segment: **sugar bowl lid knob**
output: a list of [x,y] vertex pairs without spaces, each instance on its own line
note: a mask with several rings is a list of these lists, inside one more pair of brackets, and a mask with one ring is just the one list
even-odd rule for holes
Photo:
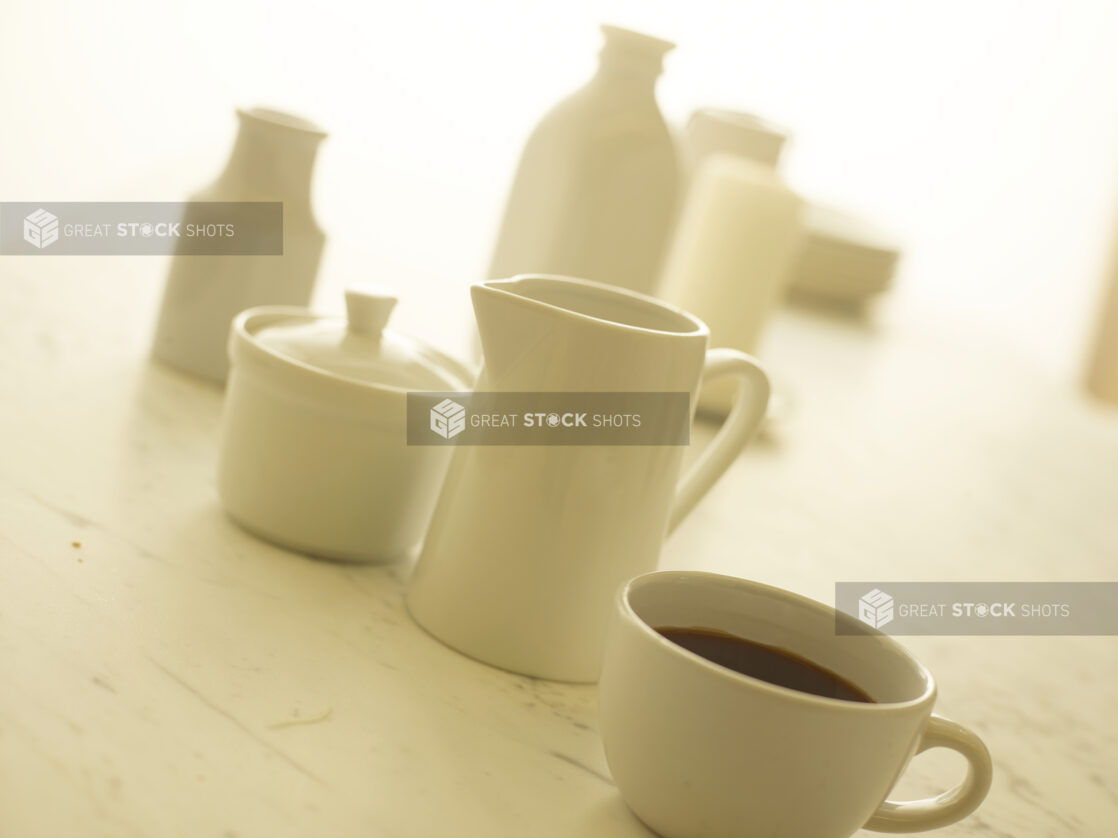
[[352,333],[372,336],[379,335],[386,325],[397,302],[397,298],[385,288],[370,284],[360,284],[347,288],[345,292],[348,324],[348,330]]

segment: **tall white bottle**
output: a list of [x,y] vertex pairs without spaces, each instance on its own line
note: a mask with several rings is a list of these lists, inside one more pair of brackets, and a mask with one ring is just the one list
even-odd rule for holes
[[558,274],[604,282],[647,293],[653,292],[676,201],[678,173],[674,143],[655,100],[655,83],[662,70],[662,57],[675,46],[671,43],[611,26],[602,26],[605,37],[598,71],[589,83],[553,108],[543,119],[529,139],[520,161],[489,272],[491,279],[526,273]]

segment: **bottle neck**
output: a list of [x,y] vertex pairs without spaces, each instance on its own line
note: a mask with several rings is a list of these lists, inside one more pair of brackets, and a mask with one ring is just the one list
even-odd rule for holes
[[604,88],[622,94],[628,99],[634,101],[654,101],[656,83],[661,71],[660,61],[650,62],[646,60],[633,60],[631,56],[610,55],[604,48],[601,55],[599,66],[592,82]]
[[663,72],[663,56],[673,48],[670,43],[634,32],[610,26],[602,26],[605,41],[599,54],[599,66],[596,79],[607,82],[613,86],[625,86],[630,93],[643,90],[652,96],[658,76]]

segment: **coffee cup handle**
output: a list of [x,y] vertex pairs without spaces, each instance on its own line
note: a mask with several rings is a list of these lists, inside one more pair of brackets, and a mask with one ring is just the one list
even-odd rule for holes
[[865,825],[866,829],[880,832],[905,833],[936,829],[958,821],[970,814],[978,807],[986,796],[992,781],[992,761],[986,746],[976,734],[961,725],[937,715],[931,715],[916,753],[939,747],[949,748],[963,755],[968,764],[966,777],[961,784],[933,798],[911,801],[897,802],[885,800]]
[[770,393],[768,377],[755,359],[737,350],[721,348],[708,350],[702,373],[702,383],[719,378],[732,376],[738,379],[738,387],[731,409],[713,440],[680,481],[668,526],[669,534],[684,519],[741,452],[765,416]]

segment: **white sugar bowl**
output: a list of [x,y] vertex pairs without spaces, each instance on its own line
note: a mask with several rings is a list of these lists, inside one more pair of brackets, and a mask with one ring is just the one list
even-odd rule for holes
[[346,291],[347,320],[319,315],[303,308],[272,306],[252,308],[235,317],[229,341],[231,368],[222,423],[217,486],[227,513],[244,528],[269,541],[314,556],[349,561],[391,561],[409,554],[421,542],[449,461],[450,447],[406,445],[406,392],[410,391],[462,391],[472,385],[473,375],[459,362],[423,343],[384,328],[397,299],[367,286]]

